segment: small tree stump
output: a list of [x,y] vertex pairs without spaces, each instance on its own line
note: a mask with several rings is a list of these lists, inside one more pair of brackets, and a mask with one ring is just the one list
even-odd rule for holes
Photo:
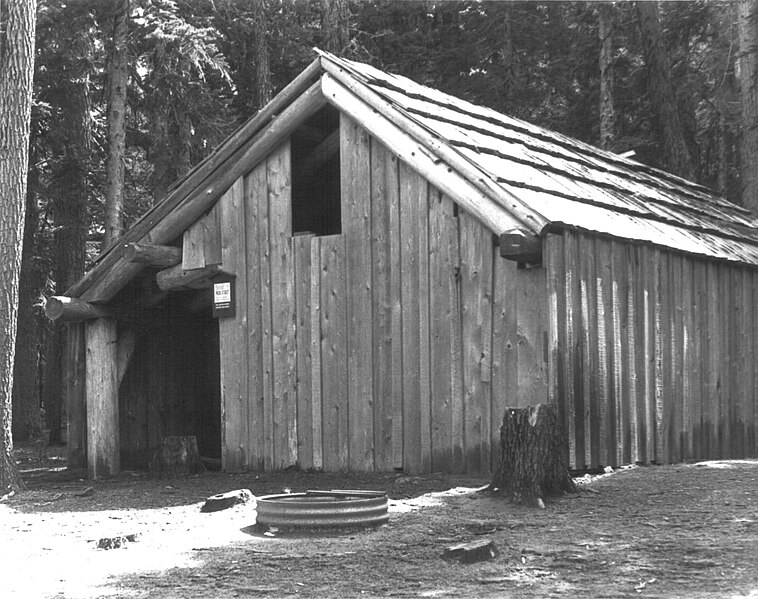
[[170,476],[185,476],[205,471],[199,453],[196,436],[170,436],[162,439],[160,448],[155,451],[150,464],[150,471]]
[[577,491],[568,471],[566,449],[567,445],[563,433],[557,406],[553,404],[540,404],[524,408],[506,408],[501,429],[499,463],[489,490],[500,492],[511,501],[528,505],[544,507],[544,498]]

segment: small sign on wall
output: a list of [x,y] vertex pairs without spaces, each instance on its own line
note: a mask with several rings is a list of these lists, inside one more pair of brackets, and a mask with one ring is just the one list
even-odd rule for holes
[[235,277],[228,275],[223,275],[214,278],[213,289],[212,287],[213,297],[212,312],[215,317],[235,317]]

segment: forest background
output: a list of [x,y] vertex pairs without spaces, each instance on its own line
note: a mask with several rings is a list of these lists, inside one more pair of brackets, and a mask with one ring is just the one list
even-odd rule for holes
[[723,2],[454,2],[338,0],[43,0],[38,2],[32,119],[14,374],[12,434],[15,443],[38,439],[49,429],[49,444],[64,443],[63,327],[54,327],[44,316],[44,297],[65,292],[85,271],[89,261],[167,192],[171,185],[314,60],[313,46],[368,63],[454,95],[676,173],[710,187],[734,202],[758,206],[758,168],[749,166],[758,154],[758,98],[756,88],[757,1]]

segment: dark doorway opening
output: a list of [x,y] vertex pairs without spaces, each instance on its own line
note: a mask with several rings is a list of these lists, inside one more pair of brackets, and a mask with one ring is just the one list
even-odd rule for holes
[[134,351],[119,389],[121,462],[123,469],[147,470],[153,453],[160,445],[162,437],[196,435],[201,456],[217,460],[221,458],[220,379],[218,320],[211,316],[209,290],[197,290],[170,294],[156,306],[142,312],[136,321],[124,323],[120,328],[125,335],[131,327],[135,336]]

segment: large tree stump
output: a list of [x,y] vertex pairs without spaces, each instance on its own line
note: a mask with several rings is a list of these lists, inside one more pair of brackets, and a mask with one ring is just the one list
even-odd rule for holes
[[556,404],[541,404],[524,408],[506,408],[501,429],[499,463],[489,490],[500,492],[511,501],[528,505],[544,507],[544,498],[577,491],[567,466],[566,444]]
[[150,471],[169,476],[185,476],[204,471],[205,469],[199,453],[196,436],[169,436],[162,439],[160,448],[155,451],[150,464]]

